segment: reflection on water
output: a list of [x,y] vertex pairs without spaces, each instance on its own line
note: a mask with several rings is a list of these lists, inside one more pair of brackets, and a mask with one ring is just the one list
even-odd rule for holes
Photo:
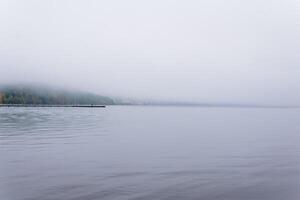
[[225,200],[255,199],[280,200],[299,199],[300,167],[300,125],[300,109],[203,108],[195,107],[171,107],[113,106],[102,109],[76,108],[0,108],[0,199],[13,200],[42,200],[137,199],[186,199]]

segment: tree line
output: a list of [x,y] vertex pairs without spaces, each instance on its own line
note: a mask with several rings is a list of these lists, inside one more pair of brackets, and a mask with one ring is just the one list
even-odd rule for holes
[[46,88],[45,89],[41,88],[16,87],[15,87],[4,87],[0,89],[0,104],[38,104],[61,105],[85,105],[89,104],[100,105],[111,105],[115,104],[114,100],[108,97],[87,93],[77,92],[79,93],[60,90],[53,90]]

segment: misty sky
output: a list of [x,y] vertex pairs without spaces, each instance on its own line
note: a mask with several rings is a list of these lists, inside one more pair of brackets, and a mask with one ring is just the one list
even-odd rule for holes
[[0,83],[26,82],[40,83],[91,91],[102,94],[138,98],[207,102],[232,102],[300,105],[300,0],[180,0],[153,0],[149,1],[135,0],[83,0],[79,1],[55,0],[0,0]]

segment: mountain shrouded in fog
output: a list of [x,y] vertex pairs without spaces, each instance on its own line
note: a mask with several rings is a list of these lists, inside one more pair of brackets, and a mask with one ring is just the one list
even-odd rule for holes
[[85,0],[87,1],[73,0],[46,1],[34,0],[21,1],[15,0],[0,0],[0,84],[15,84],[20,82],[51,85],[77,89],[107,96],[174,101],[251,103],[256,104],[299,105],[300,99],[300,61],[299,57],[300,47],[300,0],[270,0],[266,1],[256,0],[247,1],[231,0],[191,0],[181,1],[159,0],[146,1],[132,0],[125,1],[119,0],[105,1]]
[[114,105],[115,101],[111,98],[104,96],[96,95],[91,93],[83,92],[71,91],[59,89],[53,89],[49,87],[25,86],[4,86],[0,88],[0,104],[32,104],[37,105],[35,104],[52,105],[84,105],[88,104],[103,105]]

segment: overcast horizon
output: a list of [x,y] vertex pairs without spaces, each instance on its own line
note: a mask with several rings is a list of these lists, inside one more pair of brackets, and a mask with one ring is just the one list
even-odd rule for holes
[[128,0],[98,1],[94,0],[80,1],[46,1],[30,0],[26,1],[2,0],[0,4],[0,84],[28,83],[41,84],[74,89],[84,90],[98,94],[139,99],[147,99],[194,102],[220,102],[280,105],[300,105],[300,56],[300,2],[295,0],[249,1],[228,0],[178,1],[155,0],[149,1]]

